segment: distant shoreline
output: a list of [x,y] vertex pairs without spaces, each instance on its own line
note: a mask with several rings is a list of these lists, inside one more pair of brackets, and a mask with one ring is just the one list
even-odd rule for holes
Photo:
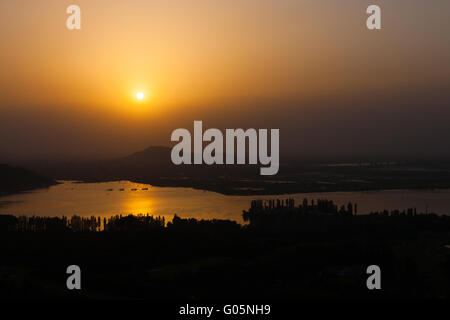
[[[343,192],[361,192],[402,191],[429,191],[450,189],[450,182],[446,185],[431,186],[423,187],[418,186],[402,187],[380,187],[368,186],[357,188],[332,188],[332,184],[325,189],[323,188],[314,188],[306,189],[296,184],[291,187],[293,188],[283,188],[280,191],[279,184],[273,184],[273,187],[267,189],[247,187],[249,188],[236,190],[237,189],[222,188],[219,186],[213,184],[209,185],[203,183],[195,184],[195,181],[191,184],[188,179],[182,181],[182,182],[187,181],[187,183],[166,183],[160,180],[156,180],[134,179],[92,179],[70,180],[59,179],[56,181],[71,181],[75,183],[103,183],[123,181],[128,181],[134,183],[145,184],[156,187],[185,188],[190,188],[203,191],[215,192],[223,195],[236,196],[269,196],[288,195],[300,193],[320,193]],[[175,182],[179,180],[171,180]]]

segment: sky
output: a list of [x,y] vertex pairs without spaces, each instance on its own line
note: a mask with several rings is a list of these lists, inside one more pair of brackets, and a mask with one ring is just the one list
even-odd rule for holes
[[[341,157],[421,157],[449,155],[450,125],[450,2],[446,0],[368,0],[233,0],[221,1],[199,0],[126,0],[13,0],[0,3],[0,161],[44,159],[89,159],[121,156],[155,145],[170,145],[170,133],[177,128],[193,129],[193,120],[202,120],[204,128],[280,128],[280,154],[331,159]],[[371,31],[366,28],[366,8],[371,4],[380,5],[382,12],[382,30]],[[68,30],[66,9],[71,3],[81,7],[81,30]],[[144,93],[144,100],[136,99],[137,92]]]

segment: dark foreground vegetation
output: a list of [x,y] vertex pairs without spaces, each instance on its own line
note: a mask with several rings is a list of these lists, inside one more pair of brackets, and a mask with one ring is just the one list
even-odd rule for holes
[[[0,216],[0,297],[5,298],[133,298],[192,301],[205,300],[261,300],[268,301],[283,299],[375,299],[450,298],[450,250],[446,247],[450,242],[450,217],[416,213],[414,209],[358,215],[356,204],[338,208],[331,201],[323,200],[296,205],[292,199],[273,201],[253,201],[250,210],[243,212],[247,225],[242,226],[232,221],[183,219],[176,216],[168,223],[161,217],[145,216],[117,216],[109,218],[56,218]],[[82,291],[69,291],[66,287],[66,267],[74,264],[80,266],[82,271]],[[382,290],[368,290],[366,268],[374,264],[380,266],[382,274]]]

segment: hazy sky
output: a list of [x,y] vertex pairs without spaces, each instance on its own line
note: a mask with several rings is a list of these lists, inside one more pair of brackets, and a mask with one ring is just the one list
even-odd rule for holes
[[[179,127],[192,127],[193,120],[203,120],[205,127],[233,128],[242,127],[280,128],[281,153],[297,153],[308,157],[317,155],[330,156],[352,155],[419,156],[450,154],[450,18],[450,0],[398,0],[394,1],[332,0],[176,0],[58,0],[15,0],[0,2],[0,162],[12,159],[109,157],[136,151],[151,145],[170,145],[170,132]],[[378,4],[382,9],[382,31],[368,31],[365,25],[368,4]],[[66,8],[71,4],[80,5],[82,12],[82,30],[66,30]],[[136,92],[144,92],[145,100],[136,100]]]

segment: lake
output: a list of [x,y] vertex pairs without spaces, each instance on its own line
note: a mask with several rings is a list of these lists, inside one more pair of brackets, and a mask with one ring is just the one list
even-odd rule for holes
[[241,215],[243,210],[249,209],[251,199],[294,198],[298,205],[305,197],[310,201],[314,199],[326,199],[333,200],[338,205],[346,204],[350,201],[358,204],[358,214],[368,213],[372,211],[417,208],[417,212],[434,212],[438,214],[450,214],[450,189],[434,190],[393,190],[361,192],[300,193],[282,196],[230,196],[208,191],[185,188],[157,187],[125,181],[98,183],[81,183],[70,181],[59,181],[63,183],[44,189],[40,189],[29,192],[0,197],[0,214],[52,216],[69,216],[73,215],[88,216],[92,215],[106,217],[117,214],[150,214],[163,216],[170,221],[175,213],[181,217],[191,217],[199,219],[228,219],[243,223]]

